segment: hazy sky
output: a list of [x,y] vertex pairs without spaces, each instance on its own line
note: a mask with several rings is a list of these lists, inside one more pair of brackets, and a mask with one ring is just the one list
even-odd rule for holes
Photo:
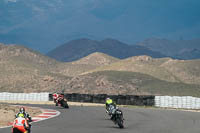
[[200,0],[0,0],[0,42],[22,44],[44,53],[70,40],[85,37],[92,39],[96,39],[113,38],[131,44],[138,42],[151,37],[174,39],[178,39],[182,37],[185,39],[200,38]]

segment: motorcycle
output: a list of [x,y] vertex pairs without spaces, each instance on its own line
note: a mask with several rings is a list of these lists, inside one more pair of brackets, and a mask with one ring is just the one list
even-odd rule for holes
[[56,106],[60,106],[68,109],[69,107],[69,106],[66,99],[62,98],[63,99],[58,99],[56,102]]
[[115,123],[116,125],[117,123],[120,128],[124,128],[124,120],[122,111],[118,109],[116,109],[115,113],[113,117],[114,117],[113,120]]
[[113,105],[110,105],[107,109],[106,111],[111,118],[111,120],[121,128],[124,128],[124,123],[123,112],[117,107]]

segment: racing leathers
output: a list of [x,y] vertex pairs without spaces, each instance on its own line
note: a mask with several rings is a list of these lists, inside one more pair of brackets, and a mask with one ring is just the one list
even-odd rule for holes
[[27,130],[29,127],[29,125],[26,119],[22,117],[19,117],[15,119],[13,123],[13,129],[12,129],[13,131],[15,127],[16,128],[20,131],[24,133],[28,133],[28,130]]
[[113,107],[109,105],[113,105],[115,109],[116,105],[113,101],[112,99],[108,98],[106,100],[106,109],[107,113],[111,114],[111,112],[109,111],[111,111],[110,107]]

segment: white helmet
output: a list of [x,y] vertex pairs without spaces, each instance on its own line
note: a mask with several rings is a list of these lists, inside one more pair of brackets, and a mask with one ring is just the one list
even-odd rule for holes
[[107,96],[106,100],[110,100],[109,96],[108,98]]

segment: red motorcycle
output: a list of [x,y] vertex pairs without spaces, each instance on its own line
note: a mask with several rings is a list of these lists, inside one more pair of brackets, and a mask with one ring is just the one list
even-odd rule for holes
[[56,104],[56,106],[60,106],[68,109],[69,107],[69,106],[66,99],[65,100],[64,96],[65,95],[59,94],[57,98],[57,99],[54,100],[54,101]]

